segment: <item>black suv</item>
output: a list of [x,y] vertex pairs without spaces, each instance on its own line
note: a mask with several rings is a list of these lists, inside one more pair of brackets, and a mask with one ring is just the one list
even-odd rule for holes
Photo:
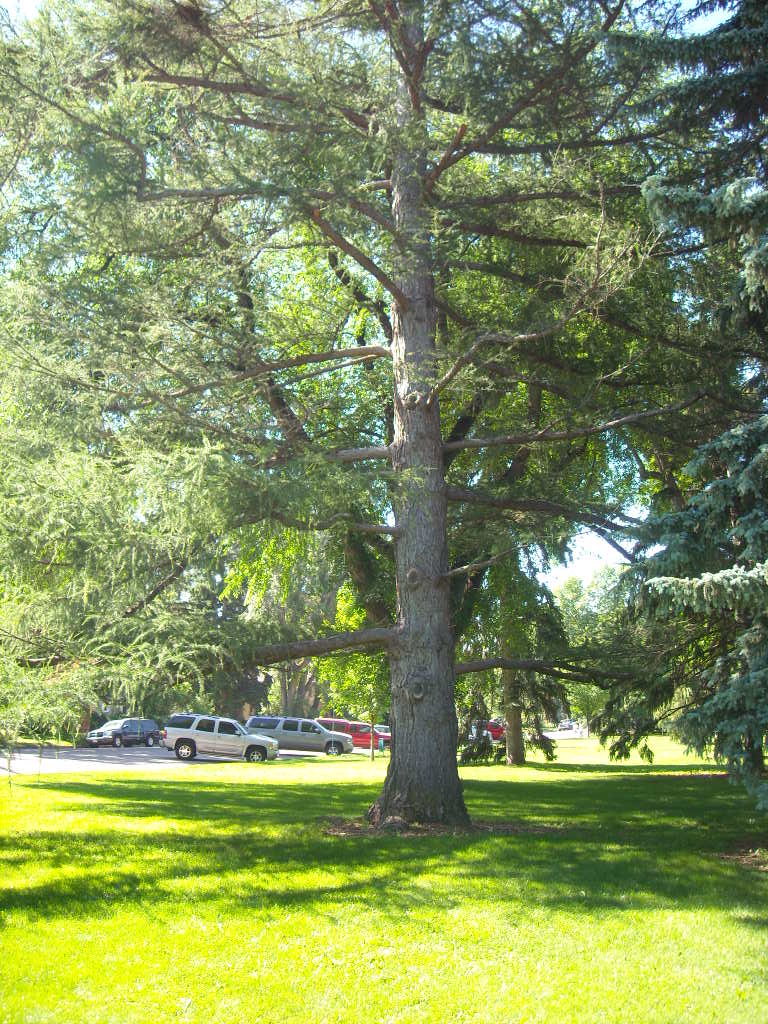
[[133,718],[110,720],[100,727],[89,732],[86,737],[86,743],[90,746],[95,747],[106,745],[118,747],[142,744],[151,747],[158,743],[161,738],[161,733],[157,722],[149,719]]

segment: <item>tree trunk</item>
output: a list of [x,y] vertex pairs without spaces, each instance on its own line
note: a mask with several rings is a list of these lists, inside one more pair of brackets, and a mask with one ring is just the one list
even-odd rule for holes
[[[397,621],[399,636],[390,651],[392,753],[384,788],[368,815],[375,825],[390,819],[468,824],[457,767],[457,724],[454,693],[454,643],[450,619],[446,525],[446,502],[439,403],[427,401],[437,376],[435,342],[436,312],[429,231],[423,196],[426,156],[424,121],[412,89],[400,73],[397,96],[400,148],[394,155],[391,177],[392,209],[400,243],[394,282],[407,298],[407,309],[393,303],[393,351],[395,426],[392,463],[398,477],[393,496],[399,534],[396,539]],[[418,52],[423,44],[422,3],[404,3],[399,6],[412,52]]]
[[512,765],[523,765],[525,761],[525,745],[522,726],[521,688],[516,671],[509,669],[502,669],[503,695],[506,735],[506,763]]

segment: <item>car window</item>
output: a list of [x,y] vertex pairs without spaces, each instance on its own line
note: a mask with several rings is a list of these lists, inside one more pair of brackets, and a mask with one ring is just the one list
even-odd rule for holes
[[303,733],[319,733],[322,731],[317,724],[309,721],[305,721],[301,723],[300,731]]
[[215,720],[211,718],[201,718],[197,723],[194,730],[213,733],[215,726]]
[[231,735],[239,735],[240,731],[238,727],[235,723],[226,721],[220,721],[218,727],[218,731],[220,734]]
[[252,728],[275,729],[279,722],[279,718],[272,718],[255,716],[248,719],[247,724],[248,728]]
[[111,720],[103,724],[105,725],[100,728],[105,729],[116,729],[121,727],[123,723],[123,720]]
[[299,722],[297,720],[285,719],[282,724],[282,729],[285,731],[298,731]]
[[172,716],[171,717],[168,722],[168,727],[183,728],[190,728],[194,720],[194,716],[177,714]]
[[141,720],[141,726],[144,731],[154,731],[158,729],[157,723],[153,720]]
[[134,732],[138,731],[138,719],[130,719],[125,721],[123,728],[129,731]]

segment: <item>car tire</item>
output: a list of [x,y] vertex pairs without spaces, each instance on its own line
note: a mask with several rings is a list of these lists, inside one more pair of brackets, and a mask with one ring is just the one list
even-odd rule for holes
[[175,749],[175,753],[178,759],[183,760],[190,760],[195,757],[196,753],[195,744],[189,740],[179,740],[176,744]]
[[121,736],[118,735],[113,737],[112,741],[112,745],[117,748],[123,747],[123,740]]
[[331,740],[326,746],[325,750],[327,755],[332,756],[339,756],[343,753],[341,745],[337,742]]
[[145,739],[145,745],[148,747],[153,747],[155,744],[155,739],[153,735],[148,735]]
[[261,747],[254,747],[252,746],[247,749],[245,756],[246,761],[253,763],[254,762],[263,762],[267,760],[267,754],[265,749]]

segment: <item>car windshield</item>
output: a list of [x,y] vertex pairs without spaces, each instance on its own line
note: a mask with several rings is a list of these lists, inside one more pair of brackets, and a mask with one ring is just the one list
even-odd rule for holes
[[104,729],[113,728],[118,728],[122,726],[124,720],[112,720],[114,721],[108,721],[100,728]]

